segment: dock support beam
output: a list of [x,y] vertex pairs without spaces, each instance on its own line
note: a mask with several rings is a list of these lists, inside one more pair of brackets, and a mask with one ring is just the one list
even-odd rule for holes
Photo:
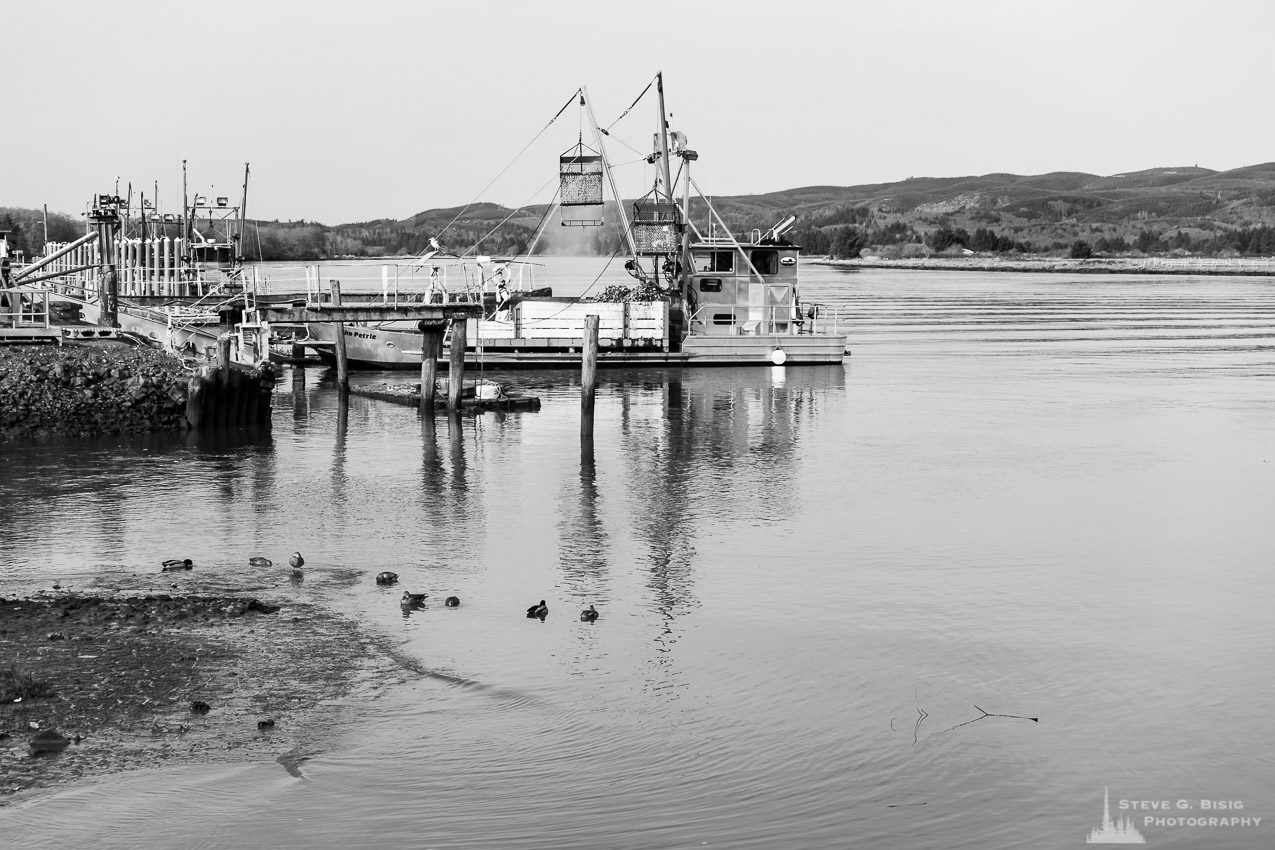
[[450,348],[448,395],[448,409],[457,412],[460,408],[461,393],[463,385],[464,369],[464,357],[466,345],[467,329],[467,319],[462,316],[451,320],[452,334]]
[[[344,394],[349,390],[349,373],[348,357],[344,332],[344,323],[336,322],[335,348],[337,375],[337,386],[339,393]],[[340,282],[335,279],[330,282],[333,307],[342,307]]]
[[595,402],[599,328],[600,320],[598,315],[586,315],[584,323],[584,347],[582,359],[582,410],[581,431],[582,435],[592,435]]
[[420,409],[424,414],[432,415],[435,404],[438,361],[442,346],[442,329],[436,325],[421,323],[422,334],[421,387]]

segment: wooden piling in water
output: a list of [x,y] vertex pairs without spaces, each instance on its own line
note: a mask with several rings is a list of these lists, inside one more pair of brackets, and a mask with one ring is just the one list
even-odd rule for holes
[[189,379],[187,393],[186,421],[189,428],[197,430],[203,426],[205,403],[207,399],[206,388],[206,382],[200,375],[196,374]]
[[238,367],[226,368],[206,367],[189,380],[187,387],[186,423],[191,430],[210,430],[222,428],[244,428],[270,424],[272,396],[276,375],[269,366],[250,372]]
[[229,333],[225,333],[218,337],[218,368],[224,370],[229,368],[231,360],[230,354],[232,342],[232,337]]
[[460,406],[461,393],[463,385],[464,359],[467,331],[467,321],[465,317],[460,316],[451,320],[452,334],[450,351],[448,395],[448,409],[454,411],[459,410]]
[[581,431],[582,435],[592,435],[595,403],[599,328],[600,319],[598,315],[586,315],[584,325],[584,346],[582,360],[582,408]]
[[422,323],[421,399],[420,410],[432,416],[435,404],[438,359],[442,346],[442,328]]
[[[340,393],[348,393],[349,385],[349,372],[348,357],[344,332],[344,323],[336,323],[335,348],[337,375],[337,385]],[[340,282],[336,280],[331,280],[332,307],[342,307]]]

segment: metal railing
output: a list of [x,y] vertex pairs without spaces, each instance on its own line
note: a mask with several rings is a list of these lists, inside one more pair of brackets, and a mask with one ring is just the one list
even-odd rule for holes
[[49,292],[42,289],[20,287],[0,290],[0,326],[19,328],[50,328]]
[[[803,301],[798,312],[790,305],[774,305],[762,308],[763,319],[740,319],[736,310],[754,310],[758,308],[741,305],[723,305],[715,304],[701,305],[687,317],[692,331],[705,335],[731,336],[736,335],[795,334],[801,335],[825,333],[840,334],[840,311],[835,307]],[[726,324],[718,324],[712,321],[713,312],[723,313],[731,309],[733,322]]]

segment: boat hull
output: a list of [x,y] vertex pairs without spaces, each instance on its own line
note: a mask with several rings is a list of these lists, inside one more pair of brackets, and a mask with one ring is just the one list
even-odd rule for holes
[[[845,357],[846,336],[838,334],[773,334],[765,335],[687,336],[679,351],[670,351],[655,342],[640,340],[599,340],[598,367],[616,367],[640,365],[677,365],[681,366],[798,365],[840,363]],[[465,362],[491,368],[547,368],[577,365],[582,361],[582,338],[553,337],[540,339],[507,339],[487,341],[466,349]],[[413,330],[344,325],[347,360],[351,369],[420,369],[422,334]],[[335,365],[336,324],[310,324],[310,340],[305,341],[328,366]],[[439,361],[445,365],[449,356],[446,351]]]

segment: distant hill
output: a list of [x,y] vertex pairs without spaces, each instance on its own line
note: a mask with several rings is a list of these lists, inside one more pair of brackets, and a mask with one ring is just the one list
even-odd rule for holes
[[[799,219],[790,237],[809,252],[854,255],[862,251],[901,254],[929,253],[964,249],[989,252],[1134,254],[1138,253],[1275,254],[1275,162],[1220,172],[1196,166],[1167,167],[1103,176],[1074,171],[1024,176],[1005,173],[958,177],[914,177],[896,182],[845,187],[811,186],[757,195],[713,197],[713,206],[736,234],[766,229],[793,213]],[[465,208],[428,209],[402,220],[385,219],[329,226],[311,222],[251,221],[244,248],[249,259],[318,259],[340,256],[381,256],[423,253],[435,237],[450,251],[499,254],[527,252],[609,254],[621,244],[615,204],[608,204],[604,215],[567,208],[568,224],[590,217],[605,218],[604,227],[561,226],[562,213],[556,213],[534,246],[531,240],[548,208],[540,206],[512,210],[493,203],[478,203]],[[0,229],[5,227],[3,215],[20,226],[24,248],[38,250],[35,211],[0,209]],[[703,200],[692,204],[692,219],[701,224],[709,218]]]

